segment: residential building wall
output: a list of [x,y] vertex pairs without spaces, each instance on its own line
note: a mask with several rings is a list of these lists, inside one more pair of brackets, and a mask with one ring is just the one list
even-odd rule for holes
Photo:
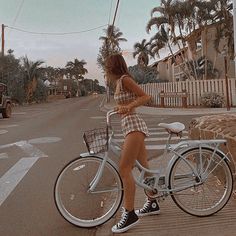
[[172,73],[172,69],[171,60],[165,59],[166,60],[159,61],[158,65],[157,66],[157,70],[159,73],[159,78],[163,80],[173,81],[172,80],[173,76]]
[[[214,43],[215,39],[216,29],[214,25],[212,25],[203,30],[201,34],[202,46],[202,55],[204,55],[212,62],[216,69],[220,72],[220,76],[219,79],[221,79],[225,78],[225,57],[224,53],[218,53],[215,48]],[[234,64],[234,62],[232,61],[227,60],[228,74],[229,77],[235,77]],[[220,42],[219,49],[221,52],[225,49],[227,51],[227,41],[222,39]]]
[[[216,32],[216,25],[212,25],[203,30],[199,29],[195,32],[188,36],[187,40],[188,44],[188,47],[185,52],[184,50],[185,56],[188,60],[195,60],[205,55],[208,60],[212,62],[214,68],[219,71],[219,79],[224,79],[226,74],[225,69],[225,55],[216,51],[214,43]],[[170,55],[169,58],[166,58],[158,63],[157,69],[160,74],[160,78],[162,78],[171,82],[180,81],[184,74],[183,70],[184,64],[180,65],[182,66],[174,64]],[[234,61],[227,60],[227,74],[229,78],[235,78],[235,68]],[[227,50],[227,41],[222,39],[220,42],[219,49],[220,51]],[[209,79],[208,77],[203,79]],[[179,53],[178,51],[175,55]],[[186,75],[187,70],[185,70]]]

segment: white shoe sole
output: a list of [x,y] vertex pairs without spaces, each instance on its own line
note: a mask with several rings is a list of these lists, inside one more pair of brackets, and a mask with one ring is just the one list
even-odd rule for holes
[[153,215],[159,215],[160,214],[160,210],[152,212],[146,213],[141,214],[143,213],[139,213],[139,210],[136,210],[135,212],[138,217],[141,217]]
[[134,227],[134,226],[138,224],[139,220],[139,218],[137,221],[130,225],[124,228],[120,229],[114,229],[116,228],[112,227],[112,232],[115,233],[121,233],[125,232],[130,229]]

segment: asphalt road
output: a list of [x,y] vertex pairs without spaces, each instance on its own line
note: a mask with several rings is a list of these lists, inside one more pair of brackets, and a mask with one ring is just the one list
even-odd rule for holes
[[[4,119],[0,118],[0,193],[0,235],[7,236],[51,236],[96,235],[96,229],[84,229],[76,227],[66,222],[59,214],[54,204],[53,195],[53,188],[57,175],[62,167],[69,161],[73,159],[86,150],[82,137],[84,131],[96,127],[100,127],[104,125],[105,112],[100,111],[99,106],[103,98],[102,96],[89,96],[91,97],[66,99],[43,104],[38,104],[14,108],[12,118],[8,119]],[[159,122],[169,122],[176,121],[174,116],[157,116],[145,115],[149,128],[154,130]],[[149,157],[154,158],[158,155],[161,150],[153,150],[155,140],[150,139],[149,146]],[[181,116],[178,121],[185,123],[187,128],[192,116]],[[160,136],[156,139],[160,142]],[[117,128],[120,125],[116,123]]]
[[0,229],[0,235],[9,236],[23,236],[28,235],[32,236],[91,235],[95,234],[96,229],[91,230],[78,228],[73,226],[68,223],[60,216],[55,207],[53,199],[53,188],[56,177],[62,167],[70,160],[78,156],[80,152],[86,151],[82,138],[83,131],[91,128],[97,125],[98,118],[104,115],[98,108],[102,98],[93,96],[84,98],[60,100],[52,103],[41,104],[15,108],[11,119],[0,119],[0,129],[1,133],[0,138],[0,172],[1,176],[0,185],[0,220],[1,224]]

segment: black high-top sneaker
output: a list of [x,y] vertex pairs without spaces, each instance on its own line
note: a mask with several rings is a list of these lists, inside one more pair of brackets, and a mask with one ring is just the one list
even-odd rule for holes
[[147,199],[145,203],[141,209],[135,211],[136,214],[141,217],[144,216],[159,214],[160,214],[160,209],[158,204],[156,200],[154,198],[153,200]]
[[134,210],[130,211],[130,212],[126,210],[123,207],[123,212],[120,220],[117,224],[112,227],[112,232],[115,233],[122,233],[128,230],[133,227],[138,223],[139,219]]

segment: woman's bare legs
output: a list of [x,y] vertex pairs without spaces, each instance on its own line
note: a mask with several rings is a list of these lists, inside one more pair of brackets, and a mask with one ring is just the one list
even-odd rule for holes
[[123,147],[120,163],[120,174],[123,182],[124,192],[124,206],[126,210],[131,211],[134,209],[135,186],[135,183],[132,175],[132,171],[135,161],[140,155],[140,151],[144,151],[143,150],[145,135],[141,132],[136,131],[130,133],[126,136],[125,141]]
[[[141,216],[158,214],[160,213],[160,209],[157,200],[152,198],[153,194],[153,192],[149,190],[148,195],[149,195],[146,200],[142,208],[138,210],[135,211],[138,216]],[[147,152],[144,141],[143,144],[140,148],[140,150],[139,155],[137,159],[142,166],[148,169],[149,169],[149,167],[147,157]],[[153,175],[150,173],[145,172],[144,177],[148,177]]]
[[[140,151],[137,159],[142,166],[148,169],[149,169],[149,167],[147,157],[147,151],[145,145],[144,141],[140,147]],[[145,177],[150,176],[150,174],[146,173],[145,172]]]

